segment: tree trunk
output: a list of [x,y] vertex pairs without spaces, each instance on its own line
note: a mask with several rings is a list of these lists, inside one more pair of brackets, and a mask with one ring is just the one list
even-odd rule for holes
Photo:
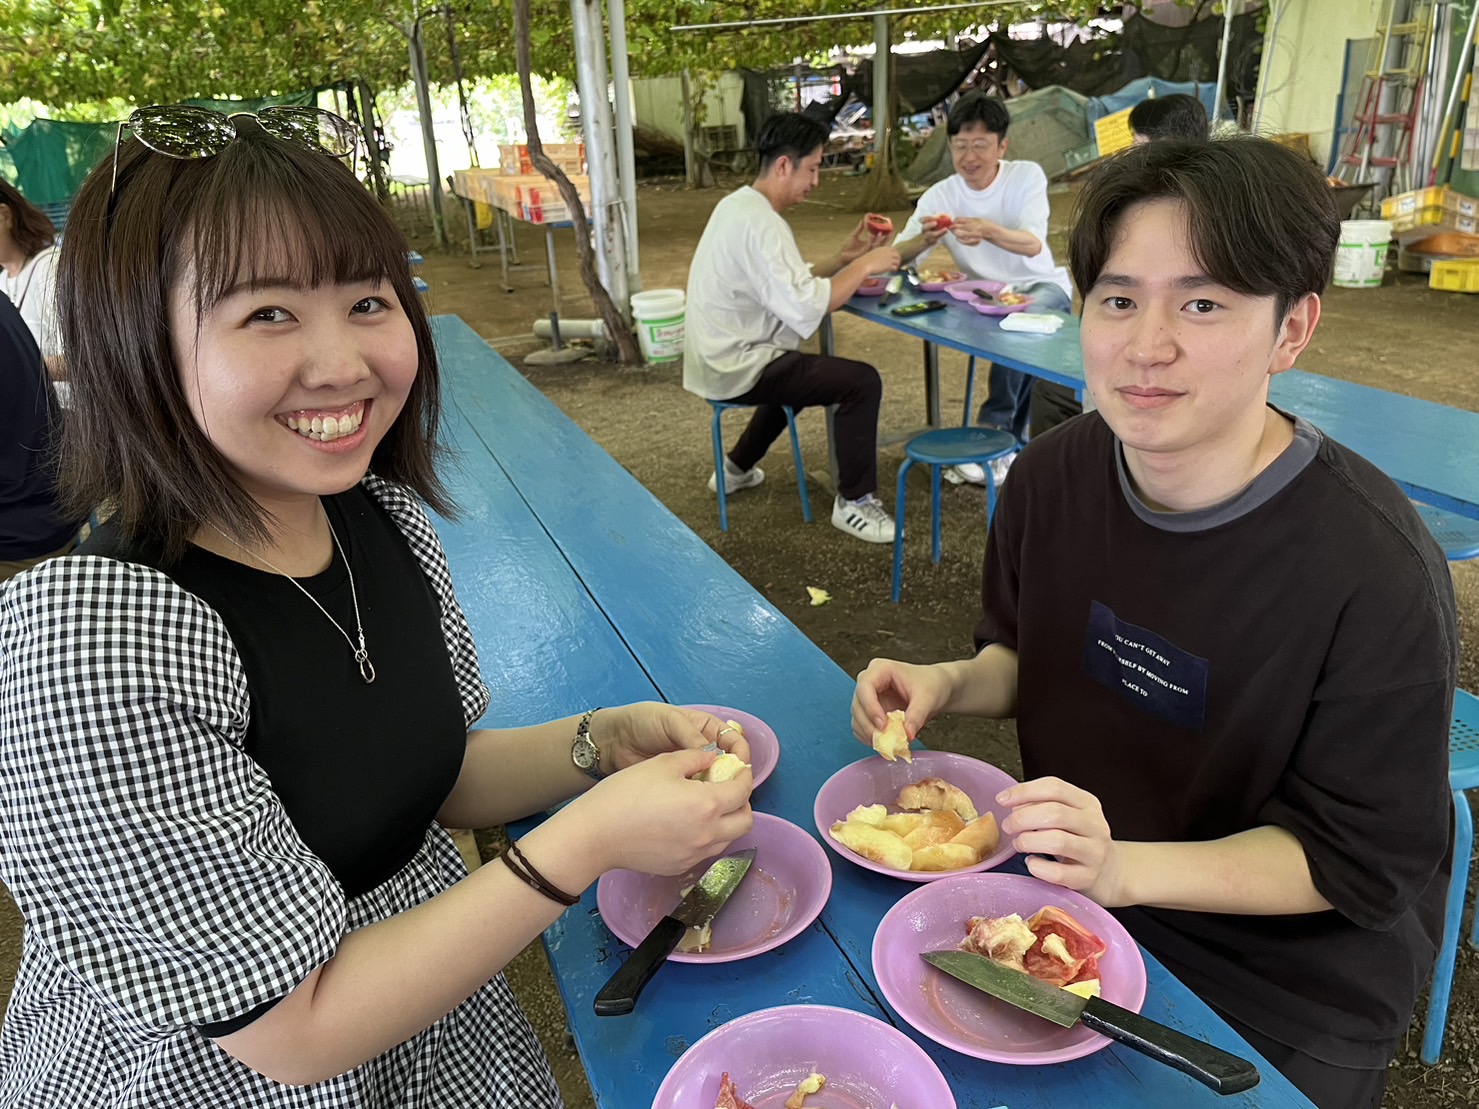
[[[591,300],[618,350],[618,361],[623,364],[642,364],[644,360],[635,335],[629,328],[609,293],[598,278],[588,219],[577,189],[562,169],[545,154],[539,133],[532,87],[529,0],[513,0],[516,43],[516,61],[520,83],[530,159],[537,171],[554,182],[570,213],[581,276]],[[589,106],[583,106],[583,112],[589,111]]]
[[346,96],[358,98],[358,115],[367,155],[367,162],[374,190],[381,202],[389,202],[389,189],[384,165],[380,157],[380,149],[374,124],[374,95],[367,82],[357,78],[346,90]]
[[885,64],[888,68],[888,94],[880,112],[879,105],[875,104],[875,127],[881,127],[874,163],[859,197],[857,210],[879,212],[907,207],[909,203],[909,192],[894,161],[893,150],[896,115],[895,111],[896,89],[894,60],[890,52]]

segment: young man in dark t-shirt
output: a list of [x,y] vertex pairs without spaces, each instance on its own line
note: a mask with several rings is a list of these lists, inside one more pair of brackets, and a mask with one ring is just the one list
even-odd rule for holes
[[1446,741],[1457,663],[1456,604],[1445,561],[1404,495],[1369,463],[1267,401],[1270,376],[1290,368],[1312,338],[1339,235],[1339,220],[1319,172],[1272,142],[1244,139],[1140,146],[1110,162],[1084,189],[1069,256],[1083,298],[1082,339],[1086,382],[1098,408],[1031,442],[1005,482],[990,531],[975,658],[926,666],[877,659],[858,677],[853,728],[866,743],[889,710],[904,708],[910,736],[940,712],[1016,718],[1025,780],[997,798],[1012,810],[1002,826],[1036,877],[1079,890],[1115,911],[1131,932],[1322,1108],[1379,1108],[1387,1067],[1430,970],[1441,926],[1451,840]]

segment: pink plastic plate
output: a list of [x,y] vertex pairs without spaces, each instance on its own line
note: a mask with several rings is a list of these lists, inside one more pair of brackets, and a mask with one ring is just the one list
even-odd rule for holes
[[754,785],[758,787],[775,770],[779,757],[779,742],[775,732],[766,724],[751,714],[732,708],[708,704],[691,704],[680,707],[708,712],[722,721],[734,720],[740,724],[751,751],[751,771]]
[[722,1024],[691,1046],[671,1068],[658,1090],[651,1109],[706,1109],[716,1103],[722,1074],[727,1071],[741,1096],[757,1109],[780,1109],[799,1083],[815,1071],[828,1079],[822,1092],[806,1100],[826,1109],[885,1109],[895,1104],[906,1109],[956,1109],[956,1102],[942,1073],[921,1047],[902,1032],[874,1017],[846,1009],[816,1005],[790,1005],[755,1011]]
[[[826,854],[807,831],[774,815],[756,812],[751,832],[733,842],[726,854],[752,847],[758,852],[749,872],[712,923],[712,946],[702,953],[672,953],[669,962],[712,963],[735,961],[768,951],[792,939],[817,918],[830,893],[832,878]],[[597,908],[610,931],[630,947],[636,947],[662,916],[671,911],[680,901],[680,891],[692,885],[707,867],[709,860],[682,876],[657,876],[616,869],[603,875],[597,885]]]
[[993,294],[997,293],[1005,286],[1003,282],[985,279],[976,279],[951,283],[943,290],[949,295],[968,304],[981,314],[999,316],[1027,310],[1033,304],[1033,298],[1029,297],[1020,303],[1013,305],[1002,305],[985,302],[974,294],[974,290],[980,289]]
[[934,883],[907,894],[884,915],[875,934],[871,961],[885,998],[910,1025],[936,1042],[970,1056],[1003,1063],[1036,1065],[1066,1062],[1095,1052],[1108,1044],[1110,1040],[1079,1025],[1067,1030],[970,987],[921,960],[920,952],[957,948],[971,916],[1001,916],[1016,912],[1025,919],[1046,905],[1058,906],[1103,939],[1109,949],[1099,960],[1104,998],[1137,1013],[1144,1002],[1147,980],[1143,959],[1136,943],[1110,913],[1078,893],[1028,876],[1004,874],[972,874]]
[[854,295],[859,296],[879,296],[885,291],[887,284],[887,279],[867,278],[862,284]]
[[947,286],[964,280],[966,275],[958,271],[949,271],[950,275],[946,276],[942,280],[932,281],[922,279],[917,287],[922,291],[943,291]]
[[890,868],[857,854],[830,837],[831,824],[842,820],[858,805],[884,804],[889,811],[898,811],[897,797],[901,787],[924,778],[938,777],[963,790],[981,814],[991,810],[999,825],[1010,810],[995,803],[996,794],[1017,782],[999,768],[980,760],[950,752],[914,750],[912,763],[890,762],[874,754],[839,770],[823,784],[814,804],[814,822],[823,841],[845,859],[867,869],[911,881],[926,882],[993,869],[1016,853],[1005,836],[996,852],[973,866],[947,871],[906,871]]

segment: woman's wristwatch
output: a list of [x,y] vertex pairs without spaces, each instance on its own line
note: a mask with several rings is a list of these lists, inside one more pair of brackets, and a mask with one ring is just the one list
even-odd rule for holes
[[590,724],[593,717],[600,710],[597,706],[586,711],[579,720],[571,750],[571,757],[574,764],[581,772],[596,780],[600,780],[605,776],[601,767],[601,752],[590,736]]

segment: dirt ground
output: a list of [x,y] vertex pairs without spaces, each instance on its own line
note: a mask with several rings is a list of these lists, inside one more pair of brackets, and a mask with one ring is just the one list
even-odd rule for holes
[[[677,364],[626,369],[591,361],[551,367],[522,366],[522,357],[546,345],[531,336],[532,320],[548,315],[552,298],[545,275],[543,234],[521,226],[517,241],[527,268],[510,274],[513,292],[504,292],[496,255],[480,255],[481,268],[470,267],[462,213],[449,198],[449,227],[460,241],[448,253],[435,250],[424,214],[402,209],[415,245],[424,252],[431,310],[463,317],[849,673],[879,654],[922,662],[964,656],[970,649],[984,540],[981,491],[968,486],[945,488],[943,561],[932,567],[928,554],[928,491],[924,476],[911,489],[904,603],[889,603],[889,548],[853,541],[828,525],[828,496],[812,481],[815,524],[803,525],[788,451],[775,449],[765,460],[766,484],[730,499],[730,531],[719,531],[715,501],[704,485],[712,466],[707,406],[683,389]],[[1479,298],[1431,292],[1421,277],[1392,274],[1380,290],[1330,290],[1316,342],[1300,363],[1303,369],[1479,410],[1472,345],[1479,336]],[[1418,1063],[1419,1023],[1392,1069],[1387,1105],[1396,1109],[1447,1109],[1479,1103],[1479,952],[1462,949],[1443,1061],[1430,1069]],[[638,196],[643,286],[684,288],[690,255],[712,207],[737,178],[717,189],[690,191],[671,181],[645,183]],[[836,320],[839,352],[876,364],[885,377],[882,438],[904,434],[923,422],[923,376],[916,342],[844,315]],[[578,1059],[565,1036],[565,1016],[537,943],[512,965],[509,976],[542,1036],[571,1109],[593,1107]],[[850,208],[859,181],[829,174],[809,201],[788,213],[804,253],[814,256],[833,251],[856,219]],[[1012,725],[947,719],[932,724],[924,738],[930,746],[975,755],[1019,773]],[[1460,685],[1479,692],[1479,562],[1453,566],[1464,624]],[[555,232],[564,319],[594,316],[578,280],[571,233]],[[19,921],[0,889],[0,1005],[7,994],[19,944]],[[826,449],[821,415],[810,411],[799,419],[804,455],[812,472],[825,471]],[[964,385],[964,357],[942,353],[943,411],[960,412]],[[1072,200],[1071,189],[1055,191],[1051,246],[1061,260]],[[880,492],[889,504],[902,448],[896,444],[880,450]],[[807,585],[828,589],[833,603],[811,607]],[[483,833],[478,842],[487,858],[497,833]],[[725,440],[732,444],[744,416],[736,413]],[[900,227],[907,211],[889,212]]]
[[[704,484],[713,466],[706,404],[682,390],[678,364],[623,369],[592,361],[552,367],[523,365],[522,356],[547,345],[530,337],[532,321],[550,310],[551,296],[543,266],[510,274],[513,293],[503,292],[496,255],[481,255],[482,269],[470,269],[467,255],[426,253],[432,311],[460,314],[844,669],[855,673],[877,654],[928,662],[969,653],[984,543],[979,489],[946,487],[943,561],[932,567],[928,552],[928,490],[924,476],[911,490],[903,604],[889,603],[889,549],[850,540],[827,523],[827,493],[811,481],[816,523],[803,524],[785,440],[764,461],[767,482],[730,499],[730,530],[719,531],[715,500]],[[1472,347],[1479,334],[1479,298],[1429,291],[1425,277],[1392,273],[1380,290],[1330,289],[1316,341],[1301,362],[1302,369],[1479,410]],[[1461,952],[1444,1055],[1438,1067],[1423,1067],[1417,1058],[1420,1024],[1391,1072],[1387,1105],[1396,1109],[1446,1109],[1479,1103],[1479,952]],[[675,182],[649,182],[639,192],[640,261],[644,288],[684,288],[691,252],[712,208],[737,177],[718,189],[688,191]],[[841,315],[835,320],[840,353],[876,364],[886,382],[880,437],[904,434],[922,422],[924,399],[920,352],[914,339]],[[572,1108],[591,1105],[537,946],[515,968],[516,987],[537,1020]],[[834,174],[802,205],[788,213],[804,254],[815,256],[834,250],[857,217],[850,208],[859,181]],[[934,747],[968,752],[1019,772],[1013,728],[975,720],[942,720],[931,725],[924,740]],[[1460,685],[1479,692],[1479,562],[1452,567],[1461,597],[1464,649]],[[578,280],[571,232],[557,231],[556,242],[563,319],[594,316]],[[808,470],[825,471],[826,450],[821,415],[811,411],[798,419]],[[947,414],[961,411],[965,358],[942,352],[942,405]],[[1074,191],[1055,190],[1051,246],[1062,259]],[[890,505],[901,446],[881,448],[880,492]],[[542,263],[543,235],[521,226],[518,237],[523,262]],[[812,608],[805,586],[828,589],[833,603]],[[734,414],[725,439],[732,444],[745,416]],[[465,245],[466,230],[459,213],[455,228]],[[907,210],[889,213],[900,227]]]

